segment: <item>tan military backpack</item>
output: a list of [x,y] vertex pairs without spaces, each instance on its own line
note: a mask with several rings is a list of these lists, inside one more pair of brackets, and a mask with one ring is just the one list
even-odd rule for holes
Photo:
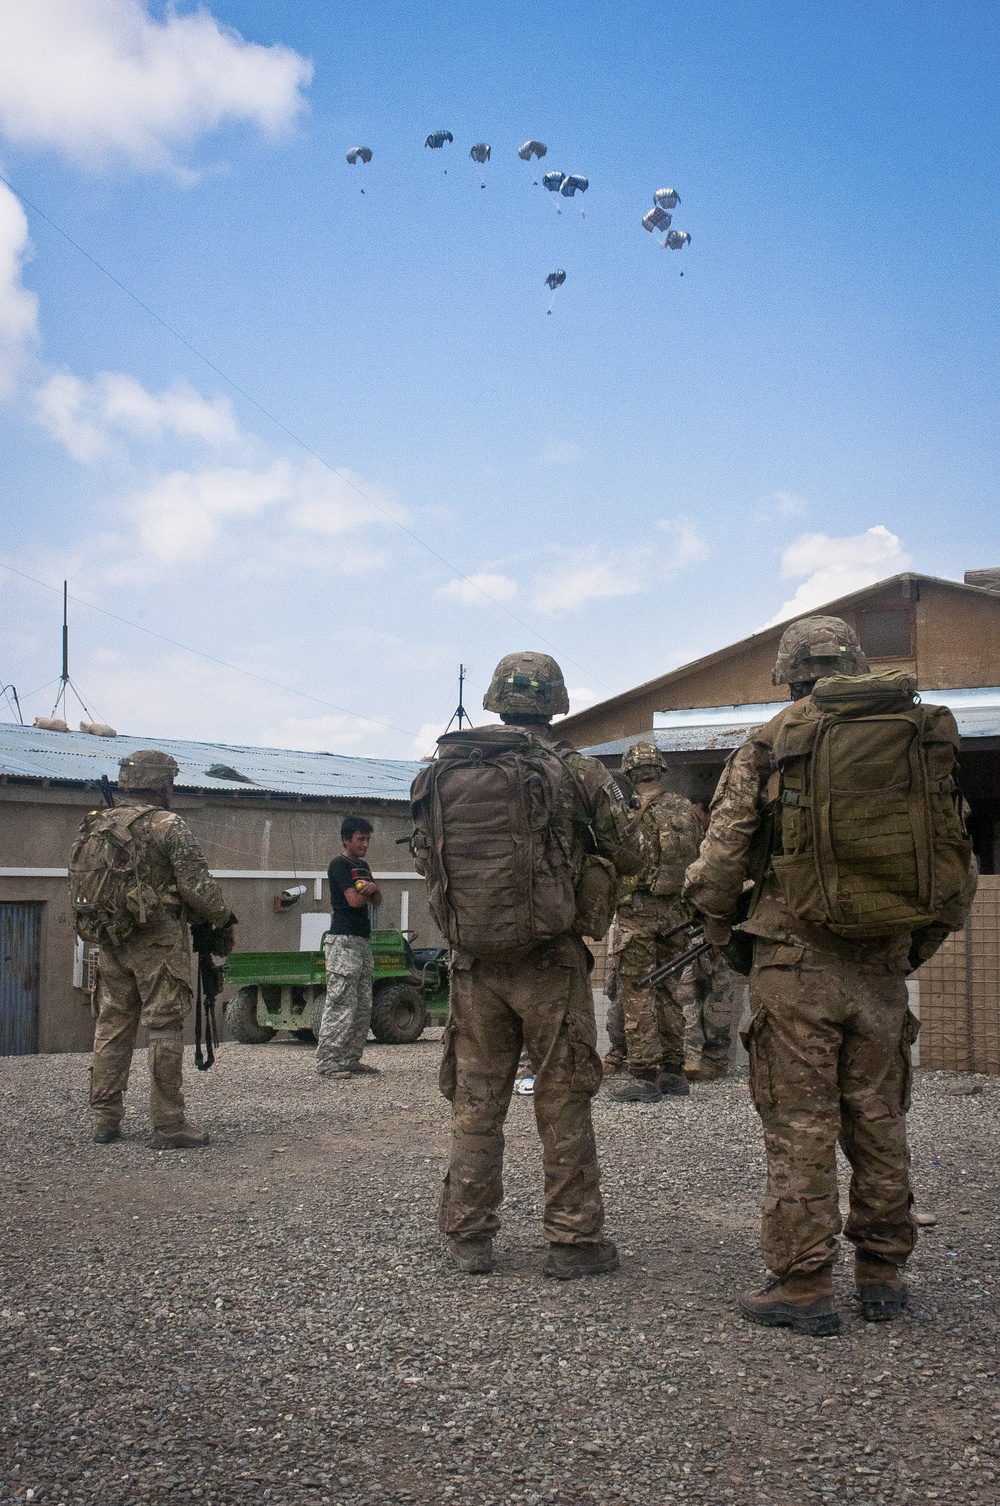
[[131,805],[93,811],[84,819],[70,855],[69,866],[70,901],[77,933],[83,940],[100,945],[121,945],[138,926],[145,924],[160,903],[156,890],[141,880],[139,873],[139,846],[131,827],[155,807]]
[[648,887],[653,895],[665,897],[679,896],[682,890],[686,868],[698,858],[703,832],[690,802],[673,791],[655,795],[647,807],[645,825],[651,816],[655,824],[658,848],[650,854],[647,869],[650,880]]
[[960,734],[947,707],[918,704],[915,680],[898,670],[879,674],[832,677],[818,681],[812,696],[785,709],[760,736],[771,745],[780,780],[771,860],[780,887],[793,913],[801,920],[824,925],[840,936],[862,939],[901,934],[938,922],[961,926],[972,852],[954,776]]

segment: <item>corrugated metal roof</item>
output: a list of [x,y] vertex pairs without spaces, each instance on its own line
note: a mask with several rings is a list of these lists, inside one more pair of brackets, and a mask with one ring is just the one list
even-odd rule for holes
[[[181,769],[175,787],[223,792],[263,793],[352,798],[364,797],[408,801],[410,785],[421,767],[420,762],[354,757],[333,754],[120,735],[114,738],[103,738],[80,732],[59,733],[13,724],[0,724],[0,773],[18,777],[86,783],[106,776],[115,782],[121,757],[141,748],[156,747],[174,756]],[[244,776],[246,782],[208,774],[211,765],[223,765]]]

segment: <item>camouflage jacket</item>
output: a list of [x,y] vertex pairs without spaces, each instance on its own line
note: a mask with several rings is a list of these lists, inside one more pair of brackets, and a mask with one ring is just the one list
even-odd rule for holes
[[[211,874],[204,857],[188,826],[180,816],[171,811],[149,805],[142,819],[133,824],[132,833],[139,849],[138,869],[140,880],[155,892],[162,906],[187,920],[208,921],[217,926],[223,925],[231,912],[218,884]],[[146,803],[138,798],[133,801],[119,801],[143,807]]]
[[578,868],[587,852],[594,851],[611,862],[621,876],[635,873],[642,863],[643,843],[635,813],[614,776],[597,760],[580,753],[570,744],[557,738],[552,729],[532,727],[527,729],[556,752],[572,778],[567,782],[572,808],[568,813],[573,825],[573,868]]
[[686,868],[698,854],[703,833],[691,802],[672,791],[661,789],[642,802],[638,818],[642,838],[643,856],[640,868],[623,880],[619,887],[618,905],[627,911],[639,909],[646,895],[676,902],[680,899]]

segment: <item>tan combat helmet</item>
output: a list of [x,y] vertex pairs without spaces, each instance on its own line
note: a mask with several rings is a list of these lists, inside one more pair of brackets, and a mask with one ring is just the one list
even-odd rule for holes
[[772,676],[773,685],[808,683],[834,674],[853,675],[868,673],[869,665],[853,630],[840,617],[814,616],[793,622],[782,635]]
[[533,652],[520,652],[504,656],[495,669],[491,683],[483,699],[483,709],[505,716],[527,715],[548,717],[569,712],[569,700],[561,669],[554,659],[547,655]]
[[143,749],[126,756],[120,762],[118,784],[121,789],[152,791],[169,790],[180,768],[172,756],[155,749]]
[[639,741],[629,746],[622,757],[621,772],[629,776],[635,783],[657,778],[666,770],[666,758],[653,742]]

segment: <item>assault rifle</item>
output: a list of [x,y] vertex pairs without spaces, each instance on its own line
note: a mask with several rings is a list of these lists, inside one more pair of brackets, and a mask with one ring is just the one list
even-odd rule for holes
[[[703,920],[700,916],[679,923],[667,930],[657,933],[658,939],[665,941],[685,932],[690,944],[686,949],[638,980],[636,986],[640,988],[654,988],[666,978],[684,970],[689,964],[713,949],[714,944],[706,940]],[[753,936],[738,929],[732,929],[729,942],[718,948],[734,970],[747,976],[751,970],[753,951]],[[731,921],[732,927],[737,927],[747,916],[754,890],[753,884],[749,884],[744,890]]]
[[197,981],[195,1005],[195,1065],[198,1071],[208,1071],[216,1063],[215,1048],[219,1042],[218,1027],[215,1014],[215,1004],[224,982],[224,965],[215,961],[216,955],[225,954],[232,950],[232,927],[238,923],[236,917],[231,914],[225,925],[217,928],[209,922],[199,922],[191,926],[193,948],[197,956]]

